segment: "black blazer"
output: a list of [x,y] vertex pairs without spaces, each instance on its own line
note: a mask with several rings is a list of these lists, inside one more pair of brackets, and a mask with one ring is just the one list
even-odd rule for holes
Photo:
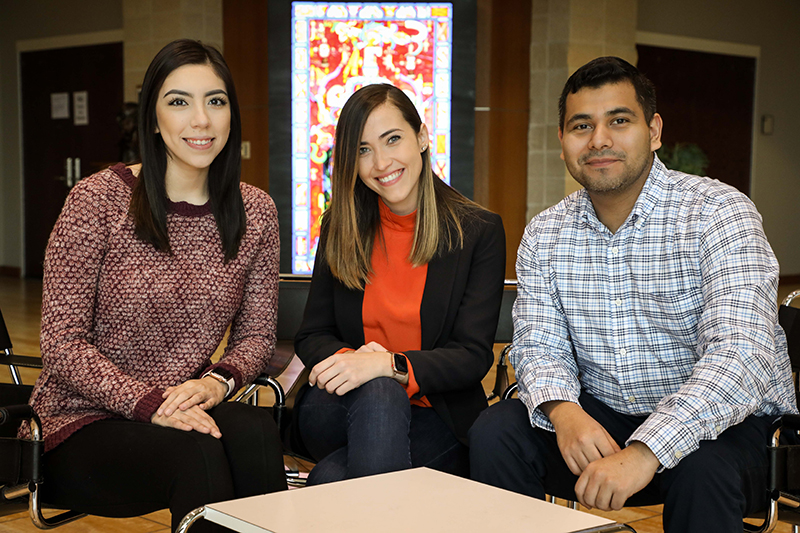
[[[467,432],[479,413],[487,404],[481,381],[494,362],[493,345],[502,297],[505,268],[505,233],[500,215],[477,209],[474,215],[461,222],[465,232],[463,248],[437,257],[430,261],[421,305],[422,350],[403,352],[409,359],[422,395],[427,396],[433,407],[460,440],[466,444]],[[345,347],[356,349],[365,343],[362,318],[363,291],[348,289],[333,277],[325,259],[323,236],[320,240],[308,299],[302,324],[295,340],[295,351],[308,369]]]

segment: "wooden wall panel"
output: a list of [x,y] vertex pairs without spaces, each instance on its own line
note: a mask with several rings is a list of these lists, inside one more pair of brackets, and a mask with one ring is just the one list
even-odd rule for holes
[[527,191],[527,173],[531,20],[531,0],[478,0],[476,97],[475,200],[503,217],[506,232],[507,248],[506,277],[516,278],[514,270],[517,249],[526,225]]
[[267,2],[263,0],[223,0],[223,38],[224,56],[231,70],[236,86],[242,120],[243,141],[250,141],[250,159],[242,159],[242,181],[256,186],[269,192],[269,149],[268,76],[267,37],[268,31]]

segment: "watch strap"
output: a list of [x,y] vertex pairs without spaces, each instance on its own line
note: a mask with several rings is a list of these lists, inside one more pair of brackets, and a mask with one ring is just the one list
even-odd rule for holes
[[227,399],[234,389],[235,385],[235,380],[231,377],[227,377],[222,375],[222,373],[216,370],[209,370],[202,375],[202,377],[210,377],[226,385],[227,389],[225,396]]

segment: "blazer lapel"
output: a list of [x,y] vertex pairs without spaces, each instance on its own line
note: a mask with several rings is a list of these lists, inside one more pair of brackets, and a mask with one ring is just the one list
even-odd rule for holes
[[429,262],[425,287],[420,312],[422,331],[422,350],[428,350],[436,347],[444,326],[450,304],[451,295],[462,250],[458,250],[447,254],[443,257],[438,257]]

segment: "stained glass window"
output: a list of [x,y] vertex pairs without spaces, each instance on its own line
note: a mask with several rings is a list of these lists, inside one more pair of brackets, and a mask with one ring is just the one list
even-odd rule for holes
[[320,218],[330,201],[330,178],[335,127],[342,107],[351,94],[363,86],[375,83],[391,83],[405,92],[417,108],[431,135],[431,153],[434,172],[450,183],[452,42],[453,7],[451,3],[327,2],[292,2],[292,203],[292,271],[298,274],[311,272],[319,238]]

